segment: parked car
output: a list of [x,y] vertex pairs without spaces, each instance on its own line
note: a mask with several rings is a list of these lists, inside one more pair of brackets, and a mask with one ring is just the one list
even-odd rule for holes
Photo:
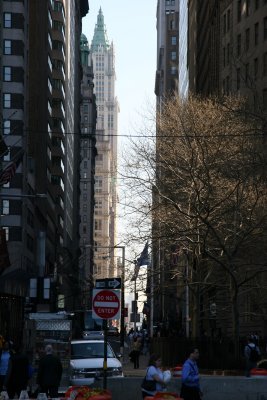
[[[103,338],[98,340],[77,340],[71,341],[70,384],[73,385],[89,385],[94,383],[95,379],[103,377],[104,344]],[[122,365],[109,343],[107,343],[107,378],[123,378]]]

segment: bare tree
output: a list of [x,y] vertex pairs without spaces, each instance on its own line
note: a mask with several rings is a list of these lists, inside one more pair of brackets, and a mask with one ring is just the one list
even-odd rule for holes
[[[138,193],[138,204],[131,203],[135,218],[136,237],[149,235],[147,223],[148,216],[154,221],[151,237],[154,243],[160,239],[165,253],[171,255],[171,247],[175,244],[189,256],[190,271],[185,275],[184,269],[175,262],[169,270],[180,286],[189,285],[193,296],[195,327],[193,334],[198,334],[200,311],[200,295],[204,296],[211,290],[216,292],[215,298],[222,303],[220,317],[227,320],[231,309],[232,332],[237,348],[240,331],[240,319],[247,311],[244,302],[245,297],[252,299],[256,290],[265,289],[266,269],[266,185],[264,181],[264,155],[262,151],[262,137],[259,130],[260,122],[244,111],[242,100],[229,97],[222,103],[213,99],[190,98],[184,103],[177,97],[165,103],[157,121],[157,135],[134,144],[132,157],[128,157],[127,164],[123,177],[130,193]],[[258,302],[258,312],[263,314],[266,308],[266,300]],[[159,263],[156,274],[160,275],[167,264]]]

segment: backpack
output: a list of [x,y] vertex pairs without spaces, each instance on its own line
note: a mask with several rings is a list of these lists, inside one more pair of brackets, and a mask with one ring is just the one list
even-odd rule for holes
[[248,345],[248,346],[250,350],[249,361],[254,362],[255,362],[259,361],[260,357],[259,353],[256,346],[252,347]]

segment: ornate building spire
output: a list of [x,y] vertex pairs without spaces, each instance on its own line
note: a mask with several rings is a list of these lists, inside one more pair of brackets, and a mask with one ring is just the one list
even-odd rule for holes
[[92,52],[96,51],[99,47],[104,47],[104,50],[109,49],[110,45],[108,39],[106,29],[104,22],[104,18],[103,13],[101,8],[101,6],[98,14],[97,21],[97,22],[95,26],[93,40],[92,38],[91,49]]

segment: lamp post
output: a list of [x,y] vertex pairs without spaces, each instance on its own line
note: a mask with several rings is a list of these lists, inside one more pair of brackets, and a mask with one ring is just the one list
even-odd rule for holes
[[114,248],[118,248],[122,250],[122,261],[121,280],[121,311],[120,330],[120,351],[123,357],[124,351],[124,334],[125,336],[124,327],[124,322],[125,302],[124,286],[125,274],[125,246],[114,246]]

